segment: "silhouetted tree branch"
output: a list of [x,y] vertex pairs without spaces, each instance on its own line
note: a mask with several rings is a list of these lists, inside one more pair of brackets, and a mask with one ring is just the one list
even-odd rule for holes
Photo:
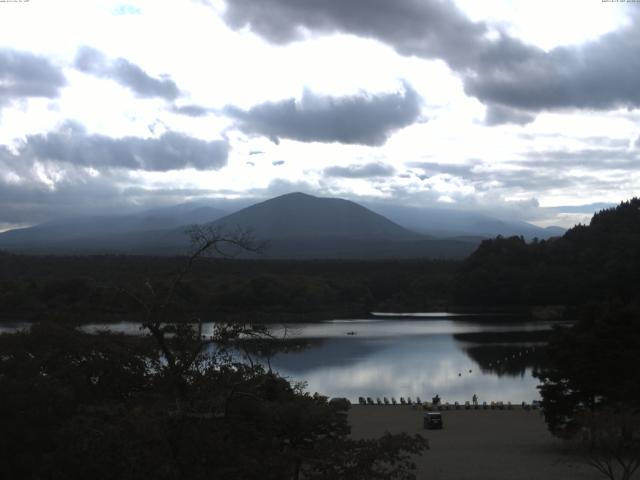
[[203,334],[202,321],[198,316],[187,321],[167,319],[167,315],[176,298],[177,292],[193,268],[196,261],[212,254],[223,257],[234,257],[244,252],[260,253],[265,249],[265,244],[256,240],[251,231],[239,228],[229,232],[211,225],[194,225],[186,231],[190,239],[191,245],[190,252],[183,265],[172,277],[166,287],[154,286],[150,279],[146,279],[142,292],[136,293],[123,287],[122,291],[141,307],[144,313],[141,329],[148,332],[155,341],[166,363],[165,368],[177,393],[176,403],[180,405],[179,399],[185,392],[185,375],[194,365],[206,348],[214,343],[221,345],[231,338],[254,334],[253,329],[245,326],[216,325],[213,334],[205,338]]

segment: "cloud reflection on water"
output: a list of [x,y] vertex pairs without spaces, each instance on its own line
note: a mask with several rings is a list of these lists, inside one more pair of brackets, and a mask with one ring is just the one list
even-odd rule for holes
[[[313,340],[311,347],[306,350],[275,354],[270,360],[271,366],[282,375],[296,381],[306,381],[310,392],[316,391],[329,396],[344,396],[356,401],[359,396],[384,397],[419,396],[424,400],[438,394],[445,401],[467,401],[476,393],[481,401],[510,401],[516,403],[538,399],[537,380],[531,376],[535,363],[534,357],[512,358],[512,348],[522,348],[528,344],[521,341],[512,343],[506,347],[511,353],[507,355],[504,342],[477,343],[454,340],[454,334],[485,332],[532,332],[549,329],[551,324],[547,322],[511,323],[484,321],[480,323],[450,319],[410,320],[364,319],[359,320],[271,325],[273,336],[294,339]],[[124,323],[108,326],[108,330],[140,335],[139,323]],[[202,331],[206,335],[213,333],[214,323],[205,323]],[[501,368],[489,367],[488,362],[501,358]],[[90,325],[82,328],[87,331],[96,331],[105,325]]]
[[360,396],[382,397],[419,396],[424,400],[439,394],[444,401],[467,401],[475,392],[482,401],[498,400],[516,402],[540,398],[536,389],[537,380],[532,377],[530,368],[526,369],[523,375],[511,376],[499,376],[493,371],[483,370],[450,334],[435,333],[418,335],[400,335],[390,338],[369,337],[327,338],[318,346],[305,351],[276,355],[271,360],[271,365],[283,375],[295,380],[307,380],[309,392],[317,391],[330,396],[345,396],[355,401]]

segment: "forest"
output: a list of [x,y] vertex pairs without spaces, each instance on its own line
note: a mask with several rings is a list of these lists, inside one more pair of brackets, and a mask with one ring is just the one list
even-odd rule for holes
[[[293,261],[201,258],[181,284],[171,308],[207,319],[249,319],[262,322],[319,319],[367,315],[371,311],[411,310],[415,311],[446,310],[450,301],[451,284],[458,263],[447,261]],[[166,284],[185,262],[182,257],[82,256],[71,257],[6,255],[0,258],[0,318],[15,320],[35,320],[57,315],[70,321],[82,322],[134,320],[140,315],[139,306],[126,294],[127,290],[148,282],[160,285]]]
[[640,283],[640,199],[635,198],[614,208],[603,210],[594,215],[589,225],[579,225],[570,229],[561,237],[527,243],[522,237],[497,238],[483,241],[477,250],[463,263],[454,283],[453,303],[481,305],[565,305],[576,306],[591,302],[603,302],[626,304],[636,300]]
[[[390,435],[374,440],[351,440],[346,415],[347,405],[310,392],[258,364],[238,362],[229,349],[239,337],[269,338],[267,332],[247,321],[363,314],[377,310],[428,310],[475,306],[507,309],[544,305],[563,305],[574,326],[554,330],[537,369],[545,421],[553,434],[573,440],[590,431],[588,447],[603,469],[616,458],[628,479],[640,465],[640,374],[637,368],[640,345],[640,200],[636,198],[595,214],[590,224],[576,226],[560,238],[526,243],[521,237],[487,239],[465,262],[284,262],[200,258],[206,246],[185,264],[185,258],[107,257],[35,257],[4,255],[0,258],[1,313],[5,318],[37,320],[29,332],[0,336],[0,421],[2,428],[0,458],[10,478],[212,478],[295,478],[336,479],[415,478],[411,456],[425,452],[428,445],[422,436]],[[139,318],[144,335],[136,338],[113,334],[88,335],[74,328],[79,322]],[[222,318],[213,337],[204,339],[194,318]]]
[[600,211],[594,215],[589,225],[579,225],[566,232],[562,237],[527,243],[520,237],[488,239],[464,262],[455,279],[453,297],[462,303],[501,305],[565,305],[565,316],[574,322],[571,328],[556,328],[550,336],[543,363],[535,373],[541,383],[539,387],[546,421],[551,433],[581,444],[591,465],[607,478],[629,480],[640,467],[640,371],[637,367],[640,361],[640,198],[634,198],[613,208]]

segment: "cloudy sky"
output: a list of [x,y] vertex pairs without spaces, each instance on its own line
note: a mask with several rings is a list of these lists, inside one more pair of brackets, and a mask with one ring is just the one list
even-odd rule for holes
[[193,0],[81,0],[0,1],[0,230],[78,213],[102,213],[214,198],[265,198],[292,191],[417,206],[478,209],[544,224],[572,225],[592,210],[593,203],[615,203],[639,194],[640,171],[640,3],[593,0]]

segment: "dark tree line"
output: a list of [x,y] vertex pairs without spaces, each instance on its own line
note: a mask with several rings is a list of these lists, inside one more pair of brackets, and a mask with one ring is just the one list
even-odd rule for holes
[[572,439],[586,457],[586,461],[607,478],[629,480],[640,466],[640,199],[635,198],[611,209],[604,210],[594,215],[589,225],[578,225],[559,238],[527,243],[521,237],[499,238],[483,242],[475,253],[465,261],[456,280],[454,297],[461,303],[511,305],[569,305],[568,318],[575,322],[571,328],[557,328],[551,335],[545,358],[536,374],[541,381],[540,389],[545,419],[551,432],[559,436]]
[[143,314],[140,337],[103,333],[92,336],[77,329],[74,323],[44,321],[34,324],[29,331],[0,336],[0,460],[3,478],[20,479],[192,479],[387,479],[409,480],[415,478],[412,458],[426,450],[426,442],[421,436],[389,435],[369,440],[351,440],[345,402],[328,402],[324,396],[309,393],[254,362],[240,360],[233,348],[238,339],[268,336],[266,330],[243,324],[217,324],[213,332],[204,332],[198,318],[188,317],[176,318],[172,306],[195,261],[208,249],[227,243],[251,250],[247,239],[216,236],[215,231],[197,239],[195,252],[177,272],[159,283],[150,279],[138,285],[121,288],[123,294],[139,305]]
[[[188,277],[182,282],[171,306],[177,314],[186,312],[212,318],[260,318],[264,321],[274,320],[326,318],[332,316],[364,315],[370,311],[402,309],[418,310],[446,308],[450,296],[451,282],[458,264],[450,262],[425,261],[421,262],[389,261],[370,262],[328,261],[273,261],[207,258],[196,264]],[[141,306],[122,292],[121,285],[133,287],[150,279],[158,284],[167,283],[172,271],[179,269],[184,258],[103,256],[75,257],[40,257],[9,255],[0,258],[0,317],[37,320],[55,312],[61,317],[88,322],[139,318],[142,313]]]
[[611,209],[604,210],[594,215],[589,225],[579,225],[569,230],[561,237],[527,243],[522,237],[498,238],[484,241],[479,247],[463,264],[454,282],[454,303],[477,305],[581,305],[588,302],[604,302],[626,304],[634,300],[640,287],[640,199],[635,198]]

